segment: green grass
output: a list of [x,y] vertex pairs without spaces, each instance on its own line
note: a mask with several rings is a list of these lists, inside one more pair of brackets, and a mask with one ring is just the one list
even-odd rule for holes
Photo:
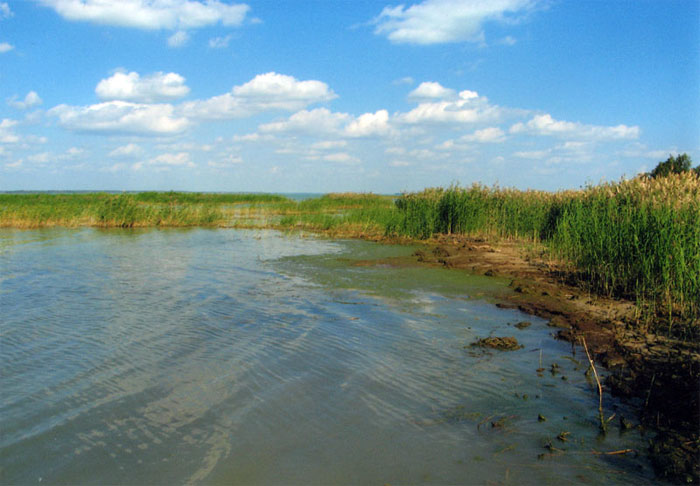
[[167,193],[147,192],[130,194],[87,193],[53,194],[42,193],[30,194],[0,194],[0,226],[26,228],[50,226],[70,226],[131,227],[156,226],[201,226],[224,225],[228,220],[227,209],[238,206],[281,203],[289,200],[281,196],[262,194],[237,194]]
[[458,187],[429,189],[419,193],[405,194],[395,202],[400,214],[386,227],[390,233],[418,238],[426,238],[436,234],[488,235],[537,241],[543,243],[551,254],[569,263],[570,274],[577,279],[579,285],[604,295],[635,300],[643,311],[645,323],[658,329],[657,319],[661,314],[668,332],[686,337],[689,333],[696,338],[700,327],[700,177],[692,172],[652,180],[644,177],[612,184],[605,184],[576,191],[554,193],[493,188],[476,185],[466,189]]
[[277,195],[259,194],[220,194],[161,192],[125,194],[90,193],[82,194],[0,194],[0,227],[87,226],[113,227],[184,226],[264,227],[280,229],[322,231],[336,236],[359,237],[398,236],[423,239],[439,234],[458,234],[535,241],[543,244],[552,257],[564,262],[579,285],[600,294],[631,299],[637,302],[648,325],[661,314],[670,334],[692,333],[697,339],[700,317],[700,176],[694,172],[655,179],[643,178],[563,192],[523,191],[484,186],[436,188],[394,197],[369,194],[331,194],[298,202]]

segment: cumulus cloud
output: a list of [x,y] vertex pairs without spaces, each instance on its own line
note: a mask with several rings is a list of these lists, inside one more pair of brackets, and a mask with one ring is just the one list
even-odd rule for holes
[[487,99],[479,96],[476,92],[466,90],[460,92],[456,99],[421,103],[411,111],[396,116],[398,121],[409,124],[430,123],[487,123],[499,120],[503,114],[503,110],[496,106],[490,105]]
[[236,155],[227,155],[220,160],[214,161],[210,161],[206,164],[210,167],[216,169],[224,169],[231,168],[238,165],[243,164],[243,160],[240,156]]
[[324,141],[313,143],[311,146],[312,149],[317,150],[328,150],[332,149],[341,148],[347,146],[347,141],[343,140],[335,140],[331,141]]
[[167,42],[168,46],[175,48],[181,47],[187,44],[191,36],[186,31],[180,30],[168,37]]
[[443,99],[454,98],[456,94],[454,90],[446,88],[436,82],[423,82],[409,94],[409,99],[422,99],[426,100],[433,99]]
[[141,77],[137,72],[117,72],[111,77],[101,80],[94,91],[100,99],[109,101],[116,100],[149,103],[176,99],[187,95],[190,90],[185,84],[185,78],[178,74],[158,72]]
[[410,85],[414,83],[414,79],[409,76],[405,76],[407,77],[400,78],[393,81],[394,86],[395,85]]
[[8,100],[8,104],[13,107],[22,110],[34,107],[40,105],[42,101],[38,94],[34,91],[30,91],[23,100],[17,100],[16,95]]
[[543,159],[547,157],[553,152],[550,148],[546,150],[522,151],[518,151],[511,154],[515,157],[519,158],[536,160],[539,159]]
[[211,38],[208,43],[209,47],[213,49],[219,49],[228,47],[229,44],[232,38],[232,35],[228,35],[226,36],[222,36]]
[[328,101],[338,97],[326,84],[320,81],[312,80],[300,81],[291,76],[271,72],[258,75],[250,81],[242,85],[233,87],[231,92],[204,100],[199,100],[183,104],[182,111],[186,116],[202,119],[225,119],[245,117],[258,113],[271,110],[295,111],[314,103]]
[[171,168],[184,167],[192,168],[196,166],[190,159],[190,154],[186,152],[181,152],[177,153],[166,153],[157,156],[144,162],[138,162],[132,165],[133,170],[139,170],[148,167],[160,170],[167,170]]
[[618,126],[603,126],[587,125],[575,122],[561,121],[553,119],[551,115],[547,114],[533,116],[535,117],[525,123],[521,122],[514,124],[509,131],[514,134],[525,133],[538,135],[557,136],[562,136],[600,140],[629,139],[634,139],[638,138],[640,131],[638,126],[616,125]]
[[301,133],[314,135],[335,135],[339,133],[342,126],[351,118],[350,115],[343,113],[334,113],[325,108],[320,108],[309,111],[303,110],[298,112],[290,116],[287,120],[268,123],[260,126],[259,129],[262,132],[288,132]]
[[0,2],[0,20],[3,19],[9,18],[13,16],[13,14],[9,6],[6,2]]
[[143,153],[143,149],[139,146],[133,143],[129,143],[129,144],[118,147],[111,151],[108,155],[114,158],[125,158],[134,157],[139,155]]
[[299,103],[306,104],[317,101],[327,101],[337,97],[326,83],[314,80],[300,81],[291,76],[270,72],[258,75],[250,81],[242,85],[233,88],[233,95],[250,100],[257,100],[262,103],[285,109],[291,109]]
[[[346,113],[332,112],[325,108],[319,108],[310,111],[302,110],[292,115],[287,119],[260,125],[259,131],[265,133],[287,133],[311,135],[345,137],[366,137],[387,135],[394,132],[389,122],[389,113],[385,110],[380,110],[375,113],[366,113],[358,117],[354,117]],[[341,141],[321,142],[312,148],[328,148],[332,146],[340,146],[347,142]]]
[[392,167],[407,167],[411,165],[409,162],[401,160],[394,160],[396,161],[392,161],[388,164]]
[[535,0],[424,0],[423,2],[407,7],[403,5],[385,7],[374,20],[376,34],[385,36],[392,42],[424,45],[454,42],[482,42],[484,38],[483,24],[488,21],[502,21],[530,11],[535,5]]
[[0,120],[0,143],[16,143],[20,140],[19,136],[14,133],[13,129],[17,124],[16,120],[6,119],[8,118]]
[[324,155],[322,159],[326,161],[345,164],[356,164],[360,162],[360,159],[349,154],[344,152],[336,153]]
[[9,52],[10,50],[14,49],[14,46],[6,42],[2,42],[1,44],[0,42],[0,54],[3,53]]
[[347,125],[345,132],[348,136],[355,137],[376,136],[389,134],[392,130],[389,124],[389,116],[387,110],[380,110],[375,113],[365,113]]
[[189,0],[39,0],[42,4],[55,10],[59,15],[68,20],[88,22],[98,24],[152,30],[164,29],[171,30],[186,30],[221,24],[228,26],[238,26],[242,24],[249,9],[247,4],[229,4],[216,0],[208,0],[204,2]]
[[61,126],[71,130],[91,132],[105,132],[141,134],[151,135],[156,134],[172,134],[184,131],[189,125],[189,121],[185,118],[175,116],[173,105],[165,104],[139,104],[123,101],[111,101],[92,105],[80,107],[65,105],[60,105],[48,111],[49,115],[56,116]]
[[477,130],[474,133],[461,137],[462,140],[470,142],[488,143],[492,143],[503,142],[505,139],[505,133],[501,128],[497,127],[488,127],[483,129]]

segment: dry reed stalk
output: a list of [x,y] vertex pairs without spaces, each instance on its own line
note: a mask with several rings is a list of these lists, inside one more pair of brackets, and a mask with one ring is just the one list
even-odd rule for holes
[[598,412],[599,410],[600,427],[603,433],[605,434],[607,430],[606,423],[604,416],[603,409],[603,396],[602,387],[593,361],[588,350],[585,339],[582,335],[580,339],[585,351],[591,367],[593,371],[598,390],[599,396],[599,405]]

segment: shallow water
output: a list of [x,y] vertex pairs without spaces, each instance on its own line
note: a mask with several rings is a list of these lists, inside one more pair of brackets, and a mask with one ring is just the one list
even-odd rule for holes
[[[505,281],[460,272],[365,260],[411,255],[411,248],[354,241],[331,241],[267,231],[213,230],[53,230],[28,231],[0,230],[0,481],[4,484],[54,483],[341,484],[653,484],[653,476],[643,454],[597,455],[593,451],[644,450],[646,438],[634,431],[621,434],[615,425],[605,439],[597,436],[597,393],[585,377],[585,357],[552,338],[544,320],[495,307],[492,295],[508,291]],[[512,352],[485,351],[464,346],[488,335],[515,335],[525,348]],[[607,414],[632,414],[606,396]],[[522,332],[511,325],[524,319],[533,324]],[[555,439],[562,432],[569,432],[566,442]],[[557,373],[549,372],[552,362],[560,365]]]

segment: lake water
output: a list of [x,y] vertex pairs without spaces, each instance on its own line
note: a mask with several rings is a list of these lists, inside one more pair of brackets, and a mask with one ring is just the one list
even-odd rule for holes
[[[554,340],[544,320],[496,307],[492,296],[507,291],[507,281],[446,270],[370,260],[411,255],[413,249],[358,241],[334,241],[268,231],[214,230],[0,230],[0,482],[4,484],[477,484],[654,484],[653,475],[643,454],[605,455],[594,454],[631,448],[643,452],[648,439],[636,431],[621,433],[615,425],[605,439],[597,436],[597,392],[584,376],[586,356],[571,354],[571,345]],[[464,346],[489,335],[516,336],[525,348],[511,352],[486,351]],[[607,413],[632,414],[606,396]],[[521,331],[511,325],[526,319],[533,325]],[[559,365],[558,373],[549,372],[553,362]]]

